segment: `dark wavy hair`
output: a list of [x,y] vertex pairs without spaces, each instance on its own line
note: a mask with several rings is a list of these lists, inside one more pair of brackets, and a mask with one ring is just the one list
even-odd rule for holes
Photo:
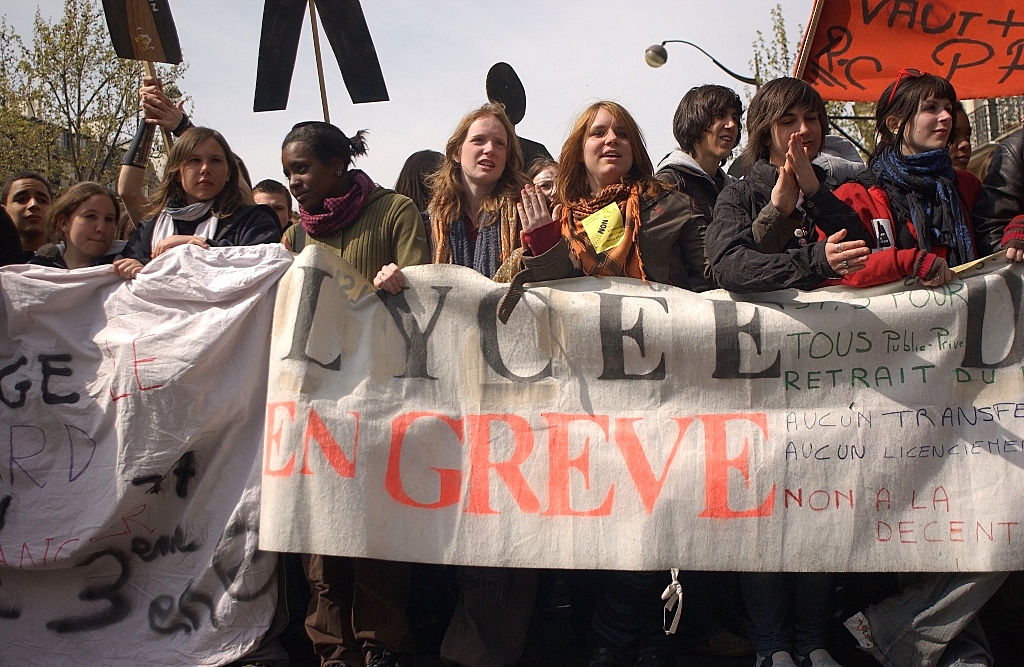
[[10,175],[4,182],[0,194],[0,204],[6,204],[12,186],[15,181],[25,179],[35,180],[43,183],[51,200],[53,196],[52,187],[48,180],[38,172],[27,170],[21,170]]
[[366,141],[367,130],[360,130],[351,138],[347,136],[335,125],[320,121],[305,121],[294,125],[282,142],[282,150],[291,143],[303,143],[322,163],[327,164],[336,159],[342,159],[344,170],[348,170],[355,158],[366,154],[368,149]]
[[679,102],[673,118],[673,134],[682,151],[692,154],[696,144],[700,143],[717,118],[723,115],[730,109],[735,109],[740,119],[744,110],[743,104],[736,92],[728,87],[708,84],[690,89]]
[[228,217],[241,207],[255,203],[250,194],[243,190],[239,183],[239,165],[235,156],[223,135],[214,129],[203,127],[192,127],[185,131],[173,145],[168,156],[168,163],[165,174],[152,199],[152,204],[145,214],[149,217],[157,215],[169,205],[183,205],[187,199],[181,181],[181,170],[198,147],[210,138],[214,139],[223,150],[229,171],[228,178],[223,189],[213,199],[212,211],[221,219]]
[[821,127],[822,139],[829,133],[828,118],[824,102],[818,92],[808,83],[802,80],[790,77],[782,77],[768,82],[761,87],[752,99],[748,108],[746,121],[748,136],[747,144],[741,156],[745,165],[751,166],[760,159],[768,160],[770,156],[773,124],[791,109],[800,107],[816,113]]
[[[936,75],[924,74],[918,77],[904,75],[885,88],[876,106],[876,129],[879,138],[870,158],[876,157],[884,148],[891,147],[899,149],[900,138],[904,136],[907,125],[917,112],[921,101],[931,98],[949,100],[953,106],[954,127],[958,102],[955,90],[948,80]],[[896,118],[899,122],[895,132],[887,126],[890,118]],[[947,140],[947,146],[953,135],[952,130]]]
[[412,199],[416,206],[418,211],[425,211],[429,202],[431,191],[426,180],[441,167],[444,161],[444,154],[433,150],[422,150],[413,153],[406,160],[399,174],[394,187],[395,191]]

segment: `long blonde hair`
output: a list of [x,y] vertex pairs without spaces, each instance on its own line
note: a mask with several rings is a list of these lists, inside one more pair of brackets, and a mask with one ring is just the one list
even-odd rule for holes
[[213,129],[202,127],[193,127],[185,131],[172,147],[168,156],[168,162],[164,177],[152,198],[152,206],[144,213],[150,217],[158,215],[169,205],[183,205],[185,201],[185,194],[181,181],[180,172],[192,154],[202,143],[211,138],[215,139],[224,152],[229,171],[229,175],[224,187],[214,198],[212,210],[220,219],[228,217],[240,207],[255,204],[252,195],[245,192],[239,185],[239,166],[238,161],[221,133]]
[[501,225],[502,262],[520,245],[519,228],[516,217],[515,204],[526,181],[522,151],[512,123],[508,118],[502,105],[489,103],[466,115],[460,122],[446,144],[444,160],[439,170],[432,174],[427,181],[432,192],[428,208],[434,239],[434,263],[450,263],[451,255],[448,239],[448,226],[463,214],[463,199],[465,195],[461,166],[457,161],[471,125],[480,118],[491,116],[498,120],[505,130],[508,138],[508,149],[504,170],[491,192],[482,203],[480,213],[489,213],[490,225],[499,220]]

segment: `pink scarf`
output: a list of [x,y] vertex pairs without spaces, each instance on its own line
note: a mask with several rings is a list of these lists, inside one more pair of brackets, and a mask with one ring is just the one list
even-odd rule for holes
[[360,170],[353,169],[348,172],[350,187],[345,195],[335,198],[325,198],[324,203],[324,213],[312,214],[299,206],[302,227],[312,237],[330,237],[337,236],[357,219],[371,193],[376,186],[370,177]]

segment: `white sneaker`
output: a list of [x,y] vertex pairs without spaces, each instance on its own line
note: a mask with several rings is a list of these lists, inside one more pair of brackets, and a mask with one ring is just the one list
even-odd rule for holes
[[842,667],[830,654],[826,649],[820,648],[810,652],[808,656],[803,657],[801,663],[801,667]]
[[786,651],[778,651],[769,656],[757,656],[755,667],[797,667],[790,653]]

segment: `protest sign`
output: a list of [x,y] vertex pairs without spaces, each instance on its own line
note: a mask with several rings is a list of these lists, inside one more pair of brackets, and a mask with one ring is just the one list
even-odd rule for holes
[[276,556],[257,551],[260,452],[274,283],[292,261],[280,245],[204,250],[188,245],[155,259],[136,280],[127,283],[107,267],[69,271],[21,265],[0,270],[0,550],[0,663],[7,665],[220,665],[242,656],[260,641],[270,624],[277,603]]
[[579,568],[872,571],[1009,570],[1022,568],[1024,477],[1024,347],[1021,342],[1022,268],[991,260],[939,289],[899,284],[868,290],[788,291],[742,298],[720,291],[702,294],[632,280],[584,278],[531,286],[505,326],[495,316],[504,287],[458,266],[404,268],[408,288],[396,296],[376,295],[351,266],[329,252],[308,247],[280,282],[277,298],[266,414],[261,543],[264,548],[364,557],[488,566]]
[[810,21],[802,42],[794,76],[810,82],[826,100],[877,102],[884,88],[895,80],[901,69],[914,68],[947,78],[955,88],[960,99],[1012,96],[1024,93],[1024,14],[1015,0],[977,0],[968,6],[939,1],[897,0],[816,0]]

